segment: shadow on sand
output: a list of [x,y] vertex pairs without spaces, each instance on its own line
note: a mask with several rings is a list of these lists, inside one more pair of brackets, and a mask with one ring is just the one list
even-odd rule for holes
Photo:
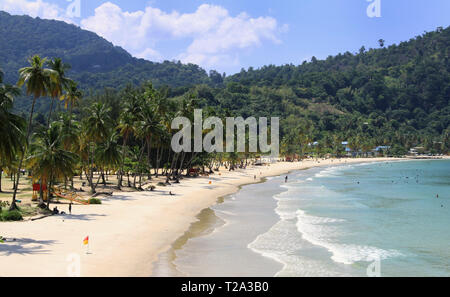
[[0,256],[6,256],[18,254],[20,255],[41,254],[46,254],[50,252],[44,247],[57,243],[53,240],[44,240],[40,241],[31,239],[22,238],[10,239],[8,238],[5,243],[0,244]]

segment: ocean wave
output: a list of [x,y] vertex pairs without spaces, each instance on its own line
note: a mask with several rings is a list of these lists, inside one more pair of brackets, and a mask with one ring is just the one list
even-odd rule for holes
[[276,224],[267,232],[258,236],[253,242],[248,245],[249,249],[256,253],[273,260],[283,265],[282,269],[276,273],[275,277],[285,277],[300,276],[304,277],[345,276],[352,276],[343,272],[323,261],[315,259],[302,255],[301,250],[307,248],[309,244],[299,235],[295,225],[295,221],[291,220],[281,220]]
[[400,256],[402,255],[399,251],[393,250],[384,250],[376,247],[363,245],[337,243],[335,238],[339,237],[339,227],[335,224],[345,222],[345,220],[312,216],[307,214],[300,209],[297,213],[297,229],[304,239],[315,245],[323,247],[332,253],[332,260],[336,262],[349,265],[361,261],[369,262],[377,260],[384,260],[388,258]]
[[339,176],[341,171],[353,168],[353,166],[351,165],[348,165],[344,166],[338,166],[330,167],[326,168],[315,174],[315,178],[316,177],[320,178],[327,177]]

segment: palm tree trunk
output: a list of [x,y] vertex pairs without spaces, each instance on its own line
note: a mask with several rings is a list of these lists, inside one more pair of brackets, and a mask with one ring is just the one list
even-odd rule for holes
[[152,165],[151,158],[151,148],[152,140],[152,136],[150,136],[147,142],[148,150],[148,166],[149,170],[148,179],[151,180],[151,169]]
[[48,117],[47,128],[47,129],[49,128],[52,114],[54,102],[54,98],[52,97],[50,109]]
[[192,162],[197,155],[197,153],[193,153],[191,157],[191,158],[187,164],[187,172],[186,176],[190,175],[189,174],[189,170],[191,166]]
[[105,187],[106,185],[105,173],[104,170],[101,171],[102,183]]
[[121,168],[119,173],[118,184],[118,189],[121,190],[123,177],[124,171],[123,173],[125,158],[125,150],[127,142],[127,137],[125,134],[124,137],[122,149],[122,161]]
[[39,200],[38,207],[43,208],[45,207],[45,204],[43,198],[43,182],[41,178],[40,182],[39,195]]
[[51,193],[52,182],[53,178],[53,174],[50,175],[50,180],[47,187],[47,209],[50,210],[50,207]]
[[91,188],[91,194],[95,194],[96,184],[95,186],[93,181],[94,175],[93,169],[94,157],[94,153],[93,149],[92,144],[90,144],[91,148],[92,149],[87,152],[89,153],[88,162],[90,163],[88,166],[89,170],[89,174],[87,176],[88,181],[89,185]]
[[174,173],[174,169],[176,168],[176,162],[177,164],[179,154],[177,153],[175,153],[173,157],[171,166],[170,175],[174,176],[173,175]]
[[158,178],[159,172],[160,161],[161,161],[160,159],[162,155],[162,146],[158,147],[157,150],[156,163],[155,174],[156,178]]
[[167,158],[166,162],[164,163],[164,167],[162,175],[164,176],[168,174],[168,170],[169,170],[168,166],[167,166],[170,160],[172,154],[172,150],[168,149]]
[[178,179],[181,175],[183,168],[183,166],[186,154],[184,151],[182,154],[181,162],[180,164],[179,171],[177,173],[177,177]]
[[2,193],[2,178],[3,170],[0,166],[0,193]]
[[16,202],[17,193],[20,179],[20,171],[23,164],[23,163],[28,145],[31,132],[34,109],[37,97],[34,97],[30,114],[27,131],[26,138],[26,142],[23,148],[22,154],[20,158],[16,180],[14,182],[14,189],[13,196],[10,208],[10,210],[14,210],[18,209]]
[[[139,158],[138,165],[139,166],[141,164],[142,160],[145,150],[145,139],[142,143],[142,147]],[[141,176],[141,171],[142,171],[140,167],[138,168],[137,168],[136,172],[139,172],[139,176]],[[132,187],[136,188],[136,175],[135,173],[134,182],[134,186]]]

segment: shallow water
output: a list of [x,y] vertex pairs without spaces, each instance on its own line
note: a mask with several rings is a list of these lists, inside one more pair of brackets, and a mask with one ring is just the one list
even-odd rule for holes
[[[206,231],[190,235],[171,251],[171,257],[163,256],[156,266],[155,275],[220,276],[365,276],[369,265],[375,261],[380,261],[381,276],[450,276],[450,196],[450,160],[433,161],[415,161],[345,165],[297,171],[289,175],[289,182],[284,184],[284,177],[270,178],[266,183],[246,186],[239,192],[226,198],[208,212],[208,217],[200,220],[196,227]],[[171,271],[167,271],[168,264],[172,265]]]

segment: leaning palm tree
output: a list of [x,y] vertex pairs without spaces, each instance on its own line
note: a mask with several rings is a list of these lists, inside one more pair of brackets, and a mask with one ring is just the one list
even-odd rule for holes
[[10,209],[13,210],[17,209],[16,199],[20,177],[20,171],[23,164],[24,157],[29,143],[32,125],[32,122],[35,104],[37,99],[43,96],[47,96],[51,87],[51,82],[57,82],[57,74],[54,70],[43,68],[46,62],[46,58],[41,58],[38,54],[29,59],[30,66],[22,68],[19,71],[18,87],[26,86],[26,95],[33,95],[33,99],[27,129],[25,140],[25,144],[23,147],[21,156],[18,164],[17,177],[15,181],[14,191]]
[[1,180],[3,169],[12,165],[13,162],[18,155],[18,153],[22,147],[24,138],[24,132],[26,124],[22,118],[10,112],[13,106],[14,97],[20,95],[20,90],[16,87],[7,84],[3,84],[3,73],[0,68],[0,147],[0,192],[2,192],[1,184]]
[[[35,176],[40,178],[41,181],[47,185],[47,189],[51,190],[55,180],[59,180],[66,179],[74,174],[73,169],[75,168],[77,156],[73,153],[64,149],[61,139],[61,131],[59,125],[51,125],[49,129],[44,130],[37,133],[37,140],[31,147],[30,152],[30,156],[28,159],[29,164],[32,169]],[[47,209],[49,209],[50,197],[47,198]]]
[[57,74],[55,80],[50,82],[50,95],[52,99],[48,117],[48,121],[47,126],[49,127],[52,114],[53,110],[54,100],[59,97],[63,95],[63,90],[67,90],[71,85],[74,82],[65,76],[66,70],[70,69],[70,65],[62,62],[61,58],[55,58],[47,62],[47,65]]
[[18,154],[17,153],[22,147],[23,133],[25,126],[25,121],[20,117],[10,112],[13,106],[14,97],[20,95],[20,90],[16,87],[7,84],[3,84],[2,80],[3,74],[0,70],[0,147],[0,158],[6,167]]

